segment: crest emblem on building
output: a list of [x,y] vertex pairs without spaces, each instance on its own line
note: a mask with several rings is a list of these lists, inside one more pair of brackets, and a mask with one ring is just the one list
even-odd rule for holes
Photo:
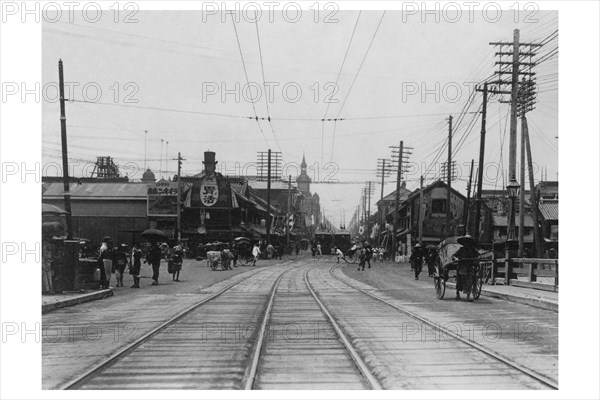
[[205,179],[200,186],[200,198],[203,205],[209,207],[214,205],[217,203],[219,196],[219,192],[217,183],[216,179]]

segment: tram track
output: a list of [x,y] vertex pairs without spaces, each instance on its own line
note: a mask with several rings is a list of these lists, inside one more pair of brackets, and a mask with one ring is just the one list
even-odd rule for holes
[[[60,389],[106,390],[111,389],[242,389],[304,388],[382,389],[380,385],[312,288],[308,278],[308,270],[298,265],[293,265],[286,268],[276,267],[263,270],[227,286],[176,315],[65,384]],[[217,332],[216,337],[204,338],[202,324],[209,320],[214,328],[231,319],[239,322],[238,329],[249,334],[238,336],[236,329]],[[301,335],[291,339],[276,330],[300,325]],[[269,282],[269,291],[265,294],[265,282]],[[283,280],[286,288],[279,288]]]
[[[217,353],[228,346],[227,334],[232,332],[221,332],[221,339],[225,335],[225,340],[218,344],[205,337],[215,332],[213,328],[221,329],[226,322],[222,317],[207,327],[205,322],[188,321],[195,313],[213,304],[213,310],[206,310],[208,314],[216,315],[220,306],[214,307],[214,303],[241,285],[247,284],[259,275],[274,271],[261,269],[247,277],[228,285],[206,298],[182,311],[100,362],[94,365],[78,376],[57,388],[62,390],[77,389],[144,389],[143,382],[151,381],[147,388],[196,388],[194,381],[203,375],[215,376],[215,371],[200,365],[193,366],[194,361],[185,357],[185,350],[199,350],[195,347],[207,350],[207,341],[211,341]],[[165,351],[164,346],[157,342],[169,334],[168,330],[176,331],[175,326],[187,324],[192,328],[197,328],[202,331],[200,336],[196,335],[186,343],[186,332],[174,332],[170,339],[172,346]],[[175,377],[172,371],[188,374],[191,379],[189,383],[174,379],[174,383],[158,384],[154,382],[164,382]],[[248,320],[245,326],[240,325],[239,319],[234,328],[234,335],[244,335],[248,332],[242,330],[252,327],[253,321]],[[265,313],[264,308],[256,306],[257,298],[262,296],[257,293],[252,299],[248,298],[246,304],[250,303],[255,306],[252,315]],[[155,362],[162,355],[170,358],[164,360],[166,364],[175,361],[171,371]],[[234,339],[233,344],[242,350],[247,350],[248,341],[243,343]],[[289,268],[280,272],[269,293],[273,293],[280,278]],[[174,354],[183,356],[180,362],[167,355],[170,349]],[[213,364],[218,368],[219,361],[218,357],[209,360],[208,364]],[[152,358],[142,355],[147,349],[147,353],[154,353]],[[134,377],[123,380],[119,378],[129,375]],[[247,370],[242,376],[241,380],[247,379]],[[130,362],[131,358],[140,358],[137,362]],[[151,367],[147,369],[143,363],[147,361]],[[233,305],[230,298],[227,302],[231,309]],[[136,377],[140,378],[138,382],[134,381]],[[214,387],[221,388],[218,383]],[[207,351],[200,351],[205,355]],[[186,361],[191,364],[184,365]]]
[[402,313],[412,319],[426,325],[430,328],[439,332],[443,335],[451,338],[487,356],[508,367],[536,381],[547,388],[558,390],[558,382],[546,376],[520,364],[477,342],[468,339],[459,334],[415,313],[389,301],[373,293],[367,291],[339,277],[334,271],[340,266],[334,266],[329,269],[329,275],[339,282],[355,290],[368,297],[386,305]]

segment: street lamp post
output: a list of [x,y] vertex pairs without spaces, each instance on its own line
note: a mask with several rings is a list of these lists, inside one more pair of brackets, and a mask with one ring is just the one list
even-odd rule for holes
[[[516,240],[515,223],[515,205],[520,186],[514,177],[507,186],[507,190],[510,201],[508,228],[507,236],[505,244],[505,284],[509,284],[510,261],[515,245]],[[523,210],[519,211],[523,213]]]

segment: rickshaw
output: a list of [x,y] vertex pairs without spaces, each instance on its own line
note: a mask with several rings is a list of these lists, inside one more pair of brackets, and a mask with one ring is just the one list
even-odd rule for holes
[[214,242],[206,245],[212,250],[207,251],[207,266],[213,270],[217,270],[220,265],[223,270],[227,270],[232,269],[231,264],[232,255],[226,244],[221,242]]
[[[444,298],[447,281],[451,278],[457,278],[458,261],[452,260],[452,256],[463,246],[459,242],[460,236],[447,238],[438,245],[437,252],[437,257],[435,262],[434,279],[434,285],[437,296],[440,300]],[[478,299],[480,296],[486,270],[486,264],[480,257],[471,260],[474,261],[473,274],[473,286],[471,292],[474,299]],[[454,273],[451,275],[451,270]]]

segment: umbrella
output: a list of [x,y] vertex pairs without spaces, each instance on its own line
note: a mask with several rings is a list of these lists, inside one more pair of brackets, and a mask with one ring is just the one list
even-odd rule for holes
[[245,241],[249,242],[251,240],[245,237],[238,237],[234,239],[233,240],[237,242]]
[[63,215],[68,214],[65,210],[57,206],[45,203],[42,203],[42,215]]
[[432,244],[429,244],[425,246],[425,249],[430,250],[437,250],[437,246]]
[[148,240],[163,240],[167,238],[167,236],[164,232],[157,229],[148,229],[144,231],[141,234],[142,237]]

